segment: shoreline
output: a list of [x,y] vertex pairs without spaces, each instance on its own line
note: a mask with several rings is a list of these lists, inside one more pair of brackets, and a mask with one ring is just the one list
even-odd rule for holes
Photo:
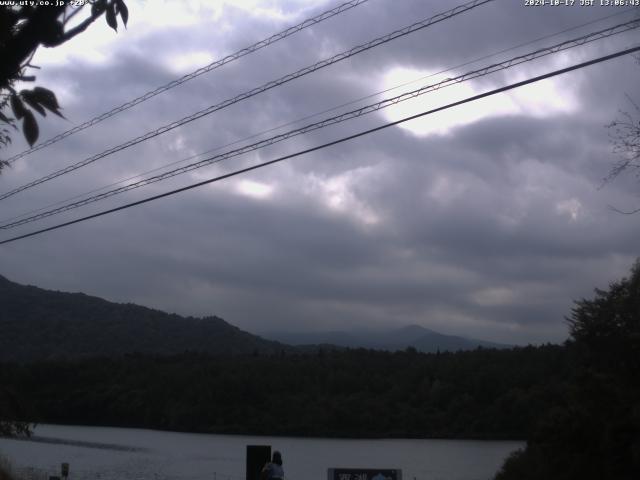
[[[505,435],[501,435],[466,437],[426,436],[404,435],[400,434],[386,436],[358,435],[305,435],[284,433],[280,434],[257,433],[242,431],[230,431],[226,432],[206,431],[172,430],[133,425],[87,424],[44,422],[35,424],[34,433],[38,426],[77,427],[91,429],[99,428],[116,429],[123,429],[163,433],[170,433],[196,435],[207,435],[233,437],[283,438],[311,440],[365,440],[369,441],[402,440],[424,440],[484,442],[526,442],[526,438],[516,438]],[[0,436],[0,439],[4,439],[48,443],[63,443],[67,440],[59,438],[42,436],[35,434],[29,437],[18,437]],[[90,444],[103,445],[107,448],[112,445],[117,450],[118,445],[98,442],[86,442]],[[130,447],[135,449],[138,447]]]

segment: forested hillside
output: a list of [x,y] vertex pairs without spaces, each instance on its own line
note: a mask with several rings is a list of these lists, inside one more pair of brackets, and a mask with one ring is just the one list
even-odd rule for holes
[[[577,301],[568,319],[571,337],[564,345],[424,354],[410,348],[400,352],[325,349],[304,353],[294,349],[253,349],[250,354],[231,347],[235,355],[187,352],[171,355],[134,354],[99,356],[100,352],[87,352],[85,358],[57,359],[26,363],[0,362],[0,389],[5,399],[19,399],[19,408],[5,409],[1,420],[141,427],[201,432],[348,437],[528,438],[527,448],[508,459],[497,478],[501,480],[566,479],[636,479],[640,470],[640,263],[635,264],[630,277],[610,285],[609,290],[597,290],[593,299]],[[153,333],[154,322],[192,322],[193,326],[207,320],[185,319],[133,306],[118,306],[86,296],[54,294],[42,297],[39,289],[19,286],[14,297],[7,295],[15,285],[5,281],[2,286],[8,306],[3,314],[3,328],[20,318],[20,312],[52,308],[74,296],[67,311],[80,325],[85,301],[93,312],[100,304],[125,325],[126,311],[142,315],[144,327]],[[216,320],[211,325],[221,325],[230,338],[256,338]],[[87,322],[97,329],[111,323],[97,315]],[[2,337],[6,349],[14,348]],[[35,339],[48,333],[34,332]]]
[[367,350],[323,351],[309,355],[294,354],[227,356],[189,354],[167,357],[134,355],[115,359],[90,359],[68,362],[49,362],[25,365],[5,364],[0,366],[0,382],[30,401],[31,421],[145,427],[203,432],[314,436],[491,438],[524,438],[540,414],[562,399],[571,370],[571,352],[559,345],[498,350],[480,350],[458,353],[424,354],[411,350],[393,353]]
[[187,351],[198,351],[216,354],[238,354],[256,352],[278,352],[289,347],[245,332],[217,317],[197,318],[175,315],[132,304],[118,304],[80,293],[65,293],[16,284],[0,276],[0,361],[25,361],[96,356],[114,356],[136,352],[155,354],[175,354]]

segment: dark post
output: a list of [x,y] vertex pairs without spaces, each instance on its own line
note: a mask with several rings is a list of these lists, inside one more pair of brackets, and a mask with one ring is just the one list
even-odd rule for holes
[[247,445],[246,462],[246,480],[259,480],[259,475],[261,470],[266,463],[270,461],[271,453],[271,446],[267,445]]
[[69,463],[65,463],[67,462],[61,464],[61,475],[65,480],[68,478],[69,474]]

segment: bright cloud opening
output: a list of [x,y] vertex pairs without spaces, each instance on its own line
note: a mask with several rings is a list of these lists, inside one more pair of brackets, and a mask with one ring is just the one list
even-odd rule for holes
[[329,178],[319,178],[313,175],[309,177],[306,187],[307,193],[316,198],[320,198],[323,204],[332,211],[349,217],[365,225],[377,225],[381,220],[379,214],[361,198],[357,194],[354,190],[354,186],[361,181],[371,173],[371,168],[367,167],[347,172],[333,176]]
[[236,190],[239,194],[258,199],[264,199],[270,197],[274,191],[274,186],[250,180],[241,180],[237,185]]
[[477,305],[490,307],[491,306],[495,306],[508,305],[516,302],[516,295],[513,290],[505,287],[494,287],[480,290],[477,291],[472,294],[472,299]]
[[182,53],[172,56],[164,62],[175,74],[186,74],[211,63],[215,60],[211,52],[199,51],[201,52]]
[[[441,111],[402,124],[399,126],[419,136],[434,135],[446,135],[457,127],[474,123],[485,118],[508,115],[524,115],[538,117],[543,117],[561,112],[571,112],[577,108],[577,103],[557,81],[551,79],[520,88],[508,93],[499,94]],[[484,92],[490,88],[478,89],[472,80],[452,85],[423,95],[382,110],[388,121],[395,121],[449,104]],[[404,87],[403,91],[410,91],[426,85],[436,84],[448,78],[445,74],[431,75],[431,72],[404,68],[394,68],[385,75],[382,88],[386,89],[424,77],[428,78]],[[388,96],[400,94],[400,89],[389,93]]]
[[582,214],[583,210],[581,202],[575,198],[571,198],[571,199],[559,202],[556,205],[556,213],[559,215],[564,215],[568,217],[571,222],[577,221]]

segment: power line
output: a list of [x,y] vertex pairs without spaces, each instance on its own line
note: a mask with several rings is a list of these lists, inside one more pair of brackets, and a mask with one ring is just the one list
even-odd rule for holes
[[370,0],[351,0],[311,18],[305,20],[293,26],[224,57],[181,77],[144,94],[53,137],[9,158],[7,162],[11,163],[32,153],[55,143],[69,136],[92,126],[148,100],[153,97],[169,90],[211,71],[286,38],[296,33],[365,3]]
[[396,85],[341,104],[297,119],[230,142],[164,165],[111,183],[71,197],[7,218],[0,220],[0,228],[10,227],[9,222],[46,210],[106,189],[164,169],[211,153],[243,142],[301,122],[377,96],[426,79],[511,51],[588,26],[618,16],[626,14],[635,9],[631,8],[608,15],[543,36],[469,61],[405,82]]
[[448,78],[437,83],[429,85],[371,104],[284,133],[181,167],[114,189],[95,195],[12,222],[0,224],[0,229],[10,229],[93,203],[123,193],[179,175],[280,142],[296,136],[359,117],[446,87],[503,70],[562,51],[596,41],[640,27],[640,19],[626,22],[609,28],[594,32],[544,48],[475,70],[466,73],[453,78]]
[[293,80],[363,52],[380,45],[430,26],[453,17],[494,0],[472,0],[472,1],[403,28],[355,47],[349,50],[336,55],[264,84],[251,90],[178,120],[95,155],[0,195],[0,200],[5,199],[18,193],[83,167],[107,156],[148,140],[217,111]]
[[288,155],[238,170],[184,187],[150,197],[141,200],[66,222],[1,241],[0,245],[27,238],[119,211],[143,204],[232,177],[300,156],[348,141],[431,114],[471,102],[556,76],[619,57],[640,51],[640,45],[588,61],[577,64],[505,86],[433,109],[351,135]]

